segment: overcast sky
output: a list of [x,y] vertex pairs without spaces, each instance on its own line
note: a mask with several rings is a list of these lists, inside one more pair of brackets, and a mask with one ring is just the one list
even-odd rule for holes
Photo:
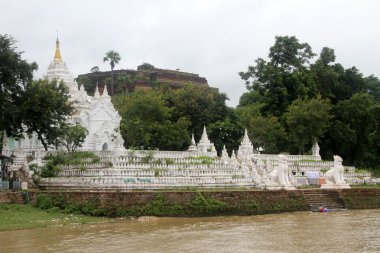
[[113,49],[121,55],[122,59],[116,69],[136,69],[142,62],[148,62],[159,68],[172,69],[195,73],[206,78],[210,86],[215,87],[227,94],[230,99],[229,105],[236,106],[242,93],[246,91],[244,83],[236,73],[243,71],[259,57],[266,57],[276,35],[295,35],[300,41],[309,43],[315,53],[319,53],[322,47],[326,46],[335,49],[337,60],[346,67],[356,66],[365,75],[373,74],[380,77],[380,1],[370,0],[315,1],[307,0],[240,1],[236,0],[225,1],[189,0],[124,1],[34,0],[0,0],[0,34],[9,34],[17,38],[19,50],[25,51],[24,58],[38,63],[39,67],[36,77],[42,77],[54,56],[56,33],[58,28],[62,56],[74,76],[89,72],[90,68],[96,65],[102,70],[109,70],[110,66],[101,61],[106,52]]

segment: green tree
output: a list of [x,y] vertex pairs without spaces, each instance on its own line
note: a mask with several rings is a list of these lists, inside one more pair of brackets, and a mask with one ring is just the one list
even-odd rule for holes
[[353,164],[360,167],[379,167],[380,163],[379,153],[380,153],[379,145],[380,119],[380,104],[374,100],[373,96],[365,93],[358,93],[353,95],[350,99],[341,101],[333,108],[335,119],[330,127],[328,139],[333,154],[338,154],[342,156],[347,164]]
[[66,119],[71,115],[73,108],[69,102],[69,96],[67,87],[61,82],[57,83],[56,81],[50,82],[46,80],[38,80],[27,85],[21,97],[19,107],[22,113],[23,123],[26,128],[26,133],[30,135],[34,132],[37,133],[37,137],[47,151],[49,145],[55,145],[58,136],[59,136],[61,127],[65,124]]
[[115,93],[132,92],[134,91],[135,86],[137,78],[136,77],[136,72],[133,72],[129,74],[119,74],[116,79],[115,82],[114,87],[115,85]]
[[287,150],[287,138],[286,133],[284,127],[280,123],[277,117],[273,116],[265,117],[261,116],[251,117],[247,127],[250,139],[255,149],[263,148],[264,152],[270,154],[274,154],[282,152]]
[[228,108],[226,104],[227,96],[214,88],[199,86],[188,84],[182,89],[171,92],[167,92],[165,95],[166,104],[172,109],[172,119],[176,120],[182,117],[185,117],[189,119],[191,123],[189,127],[188,131],[194,133],[196,142],[200,140],[204,126],[219,121],[223,121],[229,117],[232,121],[236,120],[236,115],[232,109]]
[[373,75],[371,75],[365,78],[366,85],[366,90],[367,90],[369,94],[371,94],[377,102],[380,102],[380,80],[376,77]]
[[146,149],[175,150],[185,150],[189,145],[190,141],[190,137],[187,131],[189,123],[188,119],[184,117],[174,120],[171,119],[171,109],[165,105],[165,101],[162,94],[157,91],[152,90],[148,91],[138,91],[125,95],[121,94],[114,96],[113,101],[122,117],[121,130],[122,135],[126,141],[126,147],[136,147]]
[[315,63],[311,67],[319,94],[324,98],[328,98],[335,104],[339,98],[335,97],[336,90],[343,84],[344,70],[343,66],[339,64],[333,64],[335,61],[335,57],[334,50],[326,47],[324,47],[321,52],[319,57]]
[[240,122],[232,122],[227,119],[223,121],[218,121],[214,123],[210,123],[208,127],[208,133],[209,139],[213,142],[218,153],[219,156],[223,150],[223,146],[225,146],[230,156],[233,150],[238,150],[240,143],[244,133],[244,128]]
[[57,143],[66,147],[69,152],[73,152],[79,147],[81,147],[88,133],[88,130],[84,127],[78,124],[72,125],[63,124],[59,130],[58,129],[58,134]]
[[[22,59],[22,52],[18,51],[15,45],[16,41],[12,36],[0,34],[0,133],[6,131],[9,136],[20,136],[22,129],[22,117],[20,117],[20,109],[19,105],[21,101],[21,95],[25,86],[32,81],[33,75],[33,71],[37,69],[37,63],[29,63]],[[1,152],[1,146],[0,148],[0,154]]]
[[99,72],[99,67],[97,66],[93,66],[90,70],[90,72],[94,73]]
[[248,90],[252,92],[249,98],[254,98],[255,102],[262,103],[262,113],[265,115],[273,115],[279,117],[283,114],[291,103],[298,98],[313,97],[316,93],[316,86],[314,81],[312,72],[310,71],[309,64],[314,55],[310,46],[306,43],[300,43],[296,37],[282,36],[276,36],[275,44],[270,48],[269,59],[268,61],[261,58],[256,59],[254,66],[249,66],[247,72],[240,72],[239,75],[245,82]]
[[114,92],[114,91],[113,87],[114,83],[113,73],[115,65],[118,64],[121,59],[121,58],[118,52],[114,51],[115,50],[112,50],[108,51],[103,59],[103,62],[105,62],[109,61],[111,69],[111,80],[112,78],[111,85],[111,96],[113,96]]
[[310,145],[315,138],[322,138],[329,125],[329,121],[331,118],[331,114],[329,113],[331,109],[331,105],[328,100],[321,99],[320,95],[319,97],[311,99],[297,99],[289,106],[288,111],[284,116],[288,127],[289,140],[293,145],[290,151],[293,153],[303,154],[306,145]]

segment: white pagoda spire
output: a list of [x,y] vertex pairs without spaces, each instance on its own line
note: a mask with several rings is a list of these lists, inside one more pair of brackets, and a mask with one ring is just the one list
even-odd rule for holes
[[209,148],[211,151],[212,147],[212,144],[209,139],[207,134],[206,127],[204,126],[202,135],[201,139],[198,144],[198,150],[204,153],[208,152]]
[[248,136],[248,133],[246,128],[245,131],[244,136],[239,148],[239,156],[246,155],[254,154],[253,153],[253,146]]
[[103,92],[102,97],[109,97],[108,91],[107,88],[107,83],[106,85],[105,83]]
[[190,145],[188,149],[188,151],[197,151],[197,147],[195,141],[194,134],[192,134],[191,144]]
[[100,96],[98,85],[97,83],[96,85],[96,90],[95,88],[94,98],[99,98]]

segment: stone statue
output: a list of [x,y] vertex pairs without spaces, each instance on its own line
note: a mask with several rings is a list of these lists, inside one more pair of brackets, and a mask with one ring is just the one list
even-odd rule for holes
[[278,184],[286,189],[295,189],[293,185],[290,183],[289,179],[289,175],[290,171],[288,165],[287,157],[284,155],[279,155],[279,164],[274,168],[270,174],[270,177],[271,183],[278,183]]
[[344,177],[344,168],[342,164],[343,160],[340,156],[334,155],[334,164],[332,168],[325,173],[326,183],[320,187],[325,188],[350,188],[348,184],[345,182]]
[[312,155],[315,156],[320,160],[321,160],[320,152],[320,148],[316,139],[315,138],[312,148]]

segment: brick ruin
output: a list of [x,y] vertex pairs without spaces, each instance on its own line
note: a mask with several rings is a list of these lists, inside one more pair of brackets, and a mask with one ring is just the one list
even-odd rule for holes
[[[189,83],[195,85],[208,87],[207,78],[201,77],[197,74],[184,72],[177,70],[172,70],[156,68],[149,64],[145,63],[137,67],[137,70],[126,69],[114,70],[114,93],[120,93],[118,92],[151,89],[159,85],[167,85],[172,89],[178,89]],[[105,83],[110,84],[111,82],[111,71],[98,71],[90,73],[78,75],[77,79],[76,79],[79,84],[83,84],[86,90],[90,95],[94,92],[96,84],[98,83],[100,92],[101,94]],[[108,85],[108,91],[111,95],[111,87]]]

